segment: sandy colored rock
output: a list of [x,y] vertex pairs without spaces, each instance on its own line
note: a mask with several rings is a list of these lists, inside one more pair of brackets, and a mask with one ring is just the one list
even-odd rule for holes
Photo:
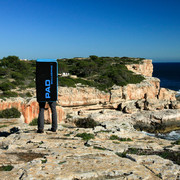
[[160,80],[156,78],[150,77],[148,77],[140,83],[136,84],[129,84],[126,86],[117,88],[117,87],[111,90],[111,103],[116,103],[124,99],[125,100],[137,100],[146,98],[157,99],[157,96],[159,92],[160,82]]
[[[19,98],[9,98],[11,99],[1,100],[0,103],[0,110],[4,110],[5,109],[14,107],[16,108],[22,113],[24,120],[25,123],[30,123],[33,119],[38,117],[39,111],[39,105],[36,99],[37,98],[25,98],[27,99]],[[64,120],[65,118],[65,114],[62,107],[58,105],[56,109],[57,109],[57,112],[58,122],[61,122],[63,118]],[[45,121],[51,122],[51,112],[50,108],[46,108],[45,111]]]
[[97,89],[93,87],[78,87],[74,88],[70,87],[60,87],[58,92],[59,100],[59,104],[62,106],[75,106],[92,105],[102,103],[109,101],[110,95],[111,94],[100,91]]
[[[0,179],[6,180],[17,179],[58,179],[65,180],[83,179],[87,180],[94,179],[127,179],[159,179],[159,173],[164,178],[171,177],[175,180],[177,178],[180,167],[171,161],[154,156],[148,155],[150,156],[129,155],[126,157],[121,157],[116,153],[122,153],[129,148],[136,148],[156,150],[162,150],[171,144],[171,142],[166,140],[148,136],[141,132],[136,131],[133,127],[132,119],[130,115],[126,115],[121,112],[110,110],[93,116],[102,124],[93,129],[91,128],[70,128],[59,125],[57,133],[53,133],[46,131],[51,125],[45,125],[45,133],[41,134],[36,133],[36,127],[30,126],[26,124],[16,124],[18,131],[10,134],[6,137],[1,138],[0,149],[0,166],[11,165],[15,167],[10,171],[1,171],[0,175]],[[79,133],[90,133],[95,135],[95,138],[88,141],[83,140],[79,137],[75,137]],[[115,135],[122,138],[130,137],[133,141],[126,141],[110,140],[111,135]],[[9,132],[13,125],[0,129]],[[167,168],[166,164],[168,164],[168,170]]]
[[149,76],[152,77],[153,69],[152,60],[146,59],[141,62],[143,63],[137,64],[133,64],[127,65],[125,66],[129,69],[127,70],[130,70],[136,73],[137,74],[141,74],[145,76]]
[[160,88],[159,95],[158,94],[158,99],[163,100],[169,100],[174,101],[177,99],[175,98],[176,92],[175,91],[165,88]]

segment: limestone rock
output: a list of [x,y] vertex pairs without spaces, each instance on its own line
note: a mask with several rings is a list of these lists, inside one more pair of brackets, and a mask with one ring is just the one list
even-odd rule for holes
[[175,101],[176,99],[175,94],[176,96],[176,92],[172,90],[165,88],[160,88],[159,95],[158,94],[158,99],[162,100],[166,100]]
[[133,64],[127,65],[125,66],[129,69],[127,70],[130,70],[136,73],[137,74],[141,74],[145,76],[150,76],[151,78],[153,71],[153,69],[152,60],[146,59],[140,64]]
[[119,87],[119,89],[117,88],[111,90],[111,103],[116,103],[123,100],[138,100],[148,98],[153,99],[157,99],[157,96],[159,92],[160,82],[161,81],[157,78],[149,77],[145,77],[147,78],[140,83],[136,84],[128,84],[127,86]]
[[[128,154],[122,158],[120,153],[122,153],[130,148],[136,148],[156,150],[162,150],[166,147],[171,145],[171,141],[164,140],[149,136],[144,133],[136,131],[133,127],[133,120],[132,115],[126,114],[113,110],[108,110],[102,114],[97,112],[94,116],[101,124],[93,129],[89,128],[86,129],[59,125],[58,131],[56,133],[48,132],[47,130],[52,125],[45,125],[45,133],[41,134],[36,133],[37,127],[30,126],[22,124],[17,121],[16,128],[18,127],[18,132],[12,131],[13,125],[1,128],[1,132],[12,132],[6,137],[1,137],[0,146],[0,167],[10,165],[14,167],[11,171],[1,171],[0,175],[0,179],[6,180],[17,179],[67,179],[71,180],[76,179],[129,179],[159,179],[160,176],[165,179],[177,179],[180,166],[169,160],[163,159],[157,156],[148,155],[144,156]],[[75,135],[82,133],[89,133],[94,134],[95,138],[85,141]],[[113,135],[122,138],[131,138],[131,141],[121,141],[117,139],[113,140],[109,139]],[[157,120],[165,118],[160,114],[155,114],[153,118],[149,111],[147,116]],[[176,110],[166,111],[166,115],[172,115]],[[145,115],[148,113],[140,114],[139,112],[139,119],[143,119],[140,115]]]
[[[5,109],[14,107],[18,109],[22,114],[24,117],[24,122],[26,123],[30,123],[33,119],[38,117],[39,109],[39,105],[36,99],[37,98],[29,98],[25,99],[21,98],[9,98],[11,99],[3,100],[0,103],[0,110],[4,110]],[[57,106],[57,112],[58,122],[60,122],[65,118],[65,114],[62,107],[61,106]],[[51,122],[51,112],[50,108],[47,108],[45,111],[45,121],[47,121]]]
[[123,111],[125,113],[130,113],[128,114],[135,113],[137,110],[135,102],[136,103],[133,99],[133,101],[129,101],[120,103],[118,106],[118,110]]
[[60,87],[58,91],[59,100],[59,104],[64,107],[65,106],[77,106],[92,105],[102,103],[109,101],[110,96],[109,93],[102,92],[97,89],[93,87],[78,87],[74,88],[70,87]]

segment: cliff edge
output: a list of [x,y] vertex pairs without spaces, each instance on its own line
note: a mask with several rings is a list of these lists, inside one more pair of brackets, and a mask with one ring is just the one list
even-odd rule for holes
[[[128,69],[134,72],[134,73],[143,75],[145,79],[141,82],[136,84],[129,84],[125,86],[121,86],[113,85],[109,92],[100,91],[94,87],[91,87],[80,84],[77,84],[76,87],[59,87],[58,95],[58,99],[59,99],[57,108],[58,116],[58,121],[61,122],[66,121],[67,116],[71,116],[78,115],[85,116],[89,113],[100,111],[106,109],[112,109],[119,110],[125,113],[134,113],[139,111],[148,110],[178,109],[180,108],[180,102],[176,100],[175,96],[176,92],[171,90],[160,87],[160,79],[152,77],[153,67],[152,60],[145,59],[147,60],[142,60],[142,63],[138,64],[130,64],[126,65]],[[7,108],[16,107],[22,114],[26,123],[30,123],[32,120],[38,116],[38,103],[36,102],[36,98],[9,98],[11,99],[1,100],[0,103],[0,111]],[[45,121],[51,121],[51,112],[48,108],[45,112]],[[32,89],[32,94],[36,95],[35,94],[35,89]]]

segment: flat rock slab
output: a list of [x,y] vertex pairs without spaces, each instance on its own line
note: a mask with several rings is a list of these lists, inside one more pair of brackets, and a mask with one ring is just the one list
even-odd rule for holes
[[[14,168],[10,171],[0,171],[0,180],[12,180],[21,179],[26,180],[35,179],[42,180],[46,179],[69,180],[78,180],[82,179],[86,180],[123,179],[147,179],[151,180],[162,179],[178,179],[179,177],[180,166],[167,159],[164,159],[156,155],[144,155],[144,156],[129,154],[124,157],[117,154],[118,153],[122,153],[129,148],[137,148],[157,150],[162,150],[163,148],[171,145],[171,141],[150,137],[133,129],[131,122],[127,121],[123,123],[123,119],[120,118],[116,120],[111,120],[104,122],[102,127],[83,129],[85,128],[68,128],[60,125],[58,130],[55,134],[47,131],[50,125],[45,125],[45,133],[41,134],[36,133],[36,127],[32,127],[27,125],[19,124],[14,129],[18,131],[9,132],[12,126],[8,126],[0,129],[1,132],[10,133],[7,137],[0,137],[0,167],[11,165]],[[75,136],[79,133],[89,133],[94,134],[95,138],[87,141],[82,140],[82,138]],[[110,140],[110,135],[115,135],[123,138],[128,137],[132,139],[132,141],[126,141]]]

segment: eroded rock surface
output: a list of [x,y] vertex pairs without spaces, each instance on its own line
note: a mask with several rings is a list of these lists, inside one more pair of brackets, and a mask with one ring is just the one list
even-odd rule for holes
[[[121,154],[130,148],[139,149],[147,149],[153,151],[164,151],[165,148],[172,148],[173,146],[170,141],[149,136],[141,132],[137,131],[133,128],[133,123],[131,115],[125,114],[121,112],[111,110],[103,113],[92,113],[91,116],[101,124],[93,128],[78,128],[73,125],[64,124],[59,124],[58,132],[54,133],[47,131],[50,125],[45,125],[45,133],[41,134],[36,134],[36,127],[31,126],[17,122],[13,121],[14,124],[0,128],[0,167],[10,165],[14,167],[11,171],[0,171],[0,179],[4,180],[19,179],[27,180],[32,179],[48,179],[71,180],[78,180],[82,179],[86,180],[123,179],[146,179],[150,180],[163,179],[170,179],[174,180],[180,178],[180,165],[168,159],[165,159],[156,155],[145,155],[127,154],[125,157]],[[95,139],[85,140],[75,135],[82,133],[89,133],[94,134]],[[111,140],[112,136],[123,138],[129,138],[131,141],[122,141],[117,139]],[[10,133],[7,137],[3,136],[3,132]],[[12,131],[13,128],[17,130]],[[176,150],[178,149],[176,144]]]
[[138,74],[143,74],[141,75],[152,77],[153,69],[152,60],[148,59],[142,60],[142,63],[138,64],[133,64],[127,65],[125,66],[129,69],[127,70],[130,70]]

